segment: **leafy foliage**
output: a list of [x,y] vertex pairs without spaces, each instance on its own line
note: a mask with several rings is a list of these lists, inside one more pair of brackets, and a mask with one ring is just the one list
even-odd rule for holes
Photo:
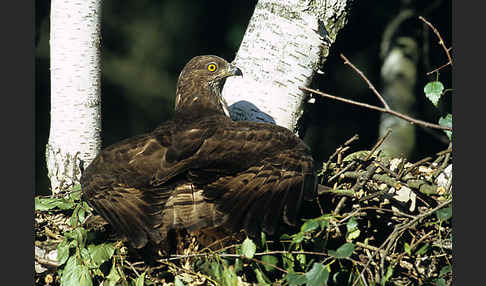
[[[62,228],[56,223],[45,225],[61,234],[57,244],[57,271],[54,275],[56,283],[68,285],[152,285],[241,285],[242,281],[261,285],[349,285],[355,283],[361,285],[388,285],[400,283],[445,285],[452,278],[451,253],[452,234],[451,230],[452,210],[450,196],[435,186],[435,179],[452,158],[445,153],[439,156],[434,165],[416,166],[401,159],[385,161],[379,156],[347,156],[342,154],[329,159],[319,176],[325,183],[335,177],[335,188],[319,195],[318,204],[303,208],[309,211],[299,227],[283,229],[277,235],[269,236],[262,232],[258,238],[245,237],[240,240],[234,240],[220,248],[206,249],[199,247],[184,250],[184,255],[161,257],[154,267],[141,263],[138,254],[128,251],[123,242],[110,239],[106,234],[106,229],[95,229],[85,224],[92,211],[80,198],[80,189],[75,189],[67,197],[36,197],[36,217],[63,215],[66,226]],[[413,210],[395,202],[392,194],[401,187],[407,187],[422,196],[422,200],[416,200]],[[48,240],[38,225],[36,232],[36,240]],[[399,173],[401,177],[400,182],[393,182]],[[347,148],[341,148],[339,152],[345,152]],[[348,159],[337,161],[338,157]],[[424,185],[430,185],[423,191]]]
[[[433,104],[438,109],[439,101],[445,93],[445,92],[450,90],[445,90],[444,86],[439,80],[435,80],[430,82],[425,85],[424,89],[425,95]],[[452,127],[452,114],[449,113],[439,119],[439,125],[448,127]],[[449,140],[452,140],[452,131],[445,130],[446,135],[448,136]],[[437,75],[438,78],[438,72]]]

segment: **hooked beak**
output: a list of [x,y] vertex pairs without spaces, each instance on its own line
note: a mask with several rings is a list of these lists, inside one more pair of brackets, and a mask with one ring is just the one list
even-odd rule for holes
[[228,66],[228,71],[227,69],[228,75],[229,76],[243,76],[243,74],[241,70],[236,66],[235,65],[230,63]]

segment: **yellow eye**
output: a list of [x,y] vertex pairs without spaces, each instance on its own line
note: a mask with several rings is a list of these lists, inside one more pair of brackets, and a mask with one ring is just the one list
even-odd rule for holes
[[214,72],[217,68],[215,64],[209,64],[207,67],[208,70],[212,72]]

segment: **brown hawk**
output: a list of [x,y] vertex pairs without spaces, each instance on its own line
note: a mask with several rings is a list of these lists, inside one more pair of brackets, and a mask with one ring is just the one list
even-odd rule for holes
[[316,196],[316,176],[310,151],[304,142],[286,128],[266,123],[232,121],[227,115],[227,106],[220,94],[225,78],[243,74],[239,68],[216,56],[199,56],[190,60],[181,72],[177,84],[174,118],[164,123],[151,132],[123,140],[102,150],[86,169],[81,178],[83,197],[101,216],[126,237],[135,248],[142,248],[149,242],[157,245],[163,242],[171,229],[185,229],[193,231],[221,226],[234,231],[245,229],[251,234],[257,234],[261,230],[272,235],[281,220],[290,225],[294,224],[303,199],[310,200]]

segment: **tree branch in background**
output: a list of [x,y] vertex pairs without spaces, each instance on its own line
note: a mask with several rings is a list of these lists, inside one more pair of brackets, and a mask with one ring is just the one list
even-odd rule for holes
[[453,62],[450,52],[451,49],[446,47],[445,44],[445,43],[440,34],[438,30],[428,21],[423,17],[421,16],[417,17],[424,22],[424,23],[430,27],[437,36],[439,40],[439,43],[443,48],[446,54],[449,62],[436,69],[432,71],[427,73],[427,75],[429,75],[433,73],[438,71],[446,66],[454,64],[453,63]]
[[355,105],[371,109],[390,114],[403,119],[410,122],[410,123],[436,129],[452,131],[452,127],[443,126],[420,120],[411,117],[400,113],[393,110],[379,107],[368,104],[347,99],[332,95],[321,92],[317,90],[312,89],[305,87],[300,87],[300,89],[309,92],[316,94],[336,100]]
[[383,97],[380,95],[376,89],[361,71],[357,68],[342,54],[340,54],[340,57],[344,60],[344,64],[347,65],[348,65],[359,74],[362,79],[367,83],[369,87],[382,103],[384,105],[385,109],[390,109],[388,105],[385,101]]

